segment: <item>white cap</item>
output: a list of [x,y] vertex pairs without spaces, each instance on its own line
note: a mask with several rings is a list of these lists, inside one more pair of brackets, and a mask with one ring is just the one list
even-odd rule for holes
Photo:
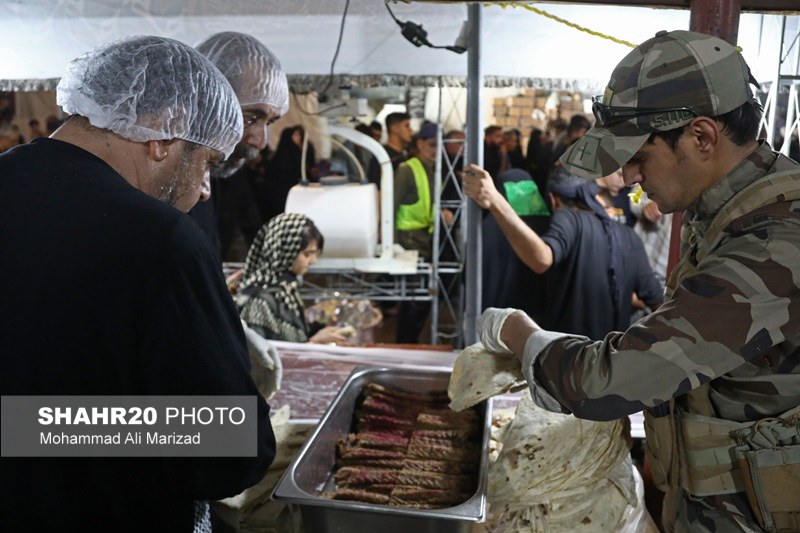
[[139,142],[177,138],[203,145],[222,152],[227,158],[243,136],[243,121],[239,102],[230,84],[213,64],[193,48],[176,40],[152,36],[131,36],[99,47],[72,61],[57,87],[57,102],[67,113],[85,116],[93,126],[110,130],[130,140]]
[[242,106],[261,103],[269,105],[277,109],[282,116],[289,109],[289,96],[286,76],[277,57],[262,43],[251,35],[235,32],[222,32],[213,35],[197,46],[197,50],[209,59],[223,74],[231,84]]

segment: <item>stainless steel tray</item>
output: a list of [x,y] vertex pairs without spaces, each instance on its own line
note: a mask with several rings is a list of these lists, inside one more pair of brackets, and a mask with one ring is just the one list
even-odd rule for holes
[[454,507],[432,510],[407,509],[383,505],[324,499],[321,494],[334,488],[333,472],[335,461],[337,441],[352,431],[352,422],[356,402],[364,386],[371,382],[419,393],[447,389],[450,372],[378,368],[355,368],[326,412],[306,445],[302,448],[277,485],[272,495],[275,500],[299,505],[306,533],[358,532],[403,533],[431,533],[470,532],[473,522],[483,522],[486,512],[486,477],[488,465],[488,447],[491,429],[491,402],[485,402],[476,407],[483,421],[482,450],[476,491],[467,501]]

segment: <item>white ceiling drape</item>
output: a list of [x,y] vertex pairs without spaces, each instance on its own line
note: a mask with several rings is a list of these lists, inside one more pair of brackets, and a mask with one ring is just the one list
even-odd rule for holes
[[[277,54],[295,85],[311,88],[329,71],[346,0],[122,0],[0,0],[0,90],[30,90],[53,87],[69,60],[102,43],[130,34],[151,34],[168,36],[194,45],[217,31],[234,30],[254,34]],[[628,50],[626,46],[583,33],[521,8],[484,7],[482,65],[490,84],[526,84],[525,80],[559,80],[560,86],[584,89],[603,86],[612,68]],[[415,47],[403,39],[381,0],[351,0],[336,70],[361,86],[406,82],[410,76],[425,86],[427,76],[466,77],[466,54]],[[537,7],[582,26],[638,44],[659,30],[688,28],[688,10],[556,4],[539,3]],[[738,40],[758,79],[773,77],[766,72],[776,66],[780,28],[779,16],[742,14]],[[422,24],[434,44],[453,45],[466,15],[466,4],[445,4],[399,3],[392,6],[398,18]]]

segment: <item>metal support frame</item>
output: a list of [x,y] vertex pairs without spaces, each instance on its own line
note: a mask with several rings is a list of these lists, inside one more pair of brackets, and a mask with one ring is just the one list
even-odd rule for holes
[[[793,133],[800,130],[800,103],[798,99],[798,90],[800,86],[800,24],[796,23],[791,27],[787,27],[789,19],[783,15],[781,27],[781,42],[776,63],[776,75],[775,79],[764,84],[769,86],[764,104],[764,114],[761,124],[765,129],[767,141],[775,148],[779,150],[785,155],[789,155]],[[778,117],[779,100],[784,89],[788,94],[787,108],[785,116]],[[785,128],[782,146],[775,146],[775,140],[779,127],[779,117],[784,119]]]
[[[468,7],[468,63],[466,148],[465,163],[483,165],[483,153],[481,107],[483,81],[481,67],[481,5],[472,3]],[[477,342],[477,333],[476,324],[478,315],[481,309],[482,293],[482,260],[481,209],[473,200],[467,203],[466,232],[467,248],[466,266],[466,304],[464,316],[464,329],[465,343],[469,345]]]
[[346,293],[355,298],[363,298],[379,301],[395,301],[399,300],[418,301],[431,301],[430,281],[431,277],[431,268],[429,264],[420,264],[415,274],[393,275],[387,276],[335,269],[318,269],[304,277],[304,282],[300,289],[300,293],[303,299],[310,300],[328,295],[333,292],[341,292]]
[[[454,164],[446,154],[445,143],[460,143],[459,155],[463,154],[465,142],[459,139],[444,141],[441,125],[443,121],[442,92],[448,88],[443,77],[438,81],[439,101],[437,136],[437,156],[435,165],[434,188],[432,195],[436,222],[434,229],[430,263],[418,262],[416,272],[408,274],[377,274],[348,269],[328,267],[322,264],[316,265],[305,278],[299,292],[303,298],[309,300],[327,296],[334,292],[346,293],[352,297],[381,301],[426,301],[431,303],[431,315],[430,342],[434,344],[446,343],[459,347],[463,346],[463,280],[465,253],[464,232],[460,227],[463,223],[467,205]],[[332,127],[333,132],[359,143],[366,142],[346,128]],[[445,224],[443,214],[444,208],[453,212],[453,226]],[[442,192],[448,188],[456,192],[455,199],[442,199]],[[384,193],[382,197],[384,208],[386,198],[391,204],[391,195]]]
[[783,154],[789,156],[791,149],[791,143],[795,142],[793,134],[796,132],[798,133],[798,138],[796,142],[800,143],[800,78],[793,81],[789,90],[787,111],[784,136],[784,141],[780,149]]
[[690,30],[716,36],[734,45],[737,43],[739,22],[741,11],[740,2],[736,0],[692,0],[690,7]]
[[[438,84],[438,118],[437,157],[435,169],[434,192],[434,211],[437,222],[434,227],[431,264],[432,268],[431,285],[432,302],[431,319],[431,337],[433,343],[446,343],[459,347],[463,345],[464,334],[463,309],[463,281],[465,249],[464,234],[460,229],[467,206],[454,165],[447,154],[446,144],[460,144],[457,157],[463,154],[465,142],[459,139],[443,140],[442,93],[448,86],[441,77]],[[448,189],[456,192],[456,199],[445,199],[442,194]],[[452,224],[447,224],[444,217],[445,208],[453,214]]]

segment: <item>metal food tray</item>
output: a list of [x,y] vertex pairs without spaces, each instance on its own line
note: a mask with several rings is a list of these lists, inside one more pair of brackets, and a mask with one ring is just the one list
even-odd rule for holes
[[354,369],[335,399],[329,407],[309,440],[300,451],[282,477],[271,496],[275,500],[299,505],[305,533],[359,532],[402,533],[448,533],[452,532],[469,533],[474,522],[484,522],[486,513],[486,492],[488,461],[488,447],[491,431],[491,401],[482,402],[475,408],[483,421],[483,433],[481,439],[481,455],[476,492],[463,503],[453,507],[430,510],[411,509],[384,505],[326,499],[321,496],[323,492],[335,490],[334,472],[337,441],[352,432],[355,405],[365,385],[371,382],[416,393],[447,390],[450,372],[361,367]]

